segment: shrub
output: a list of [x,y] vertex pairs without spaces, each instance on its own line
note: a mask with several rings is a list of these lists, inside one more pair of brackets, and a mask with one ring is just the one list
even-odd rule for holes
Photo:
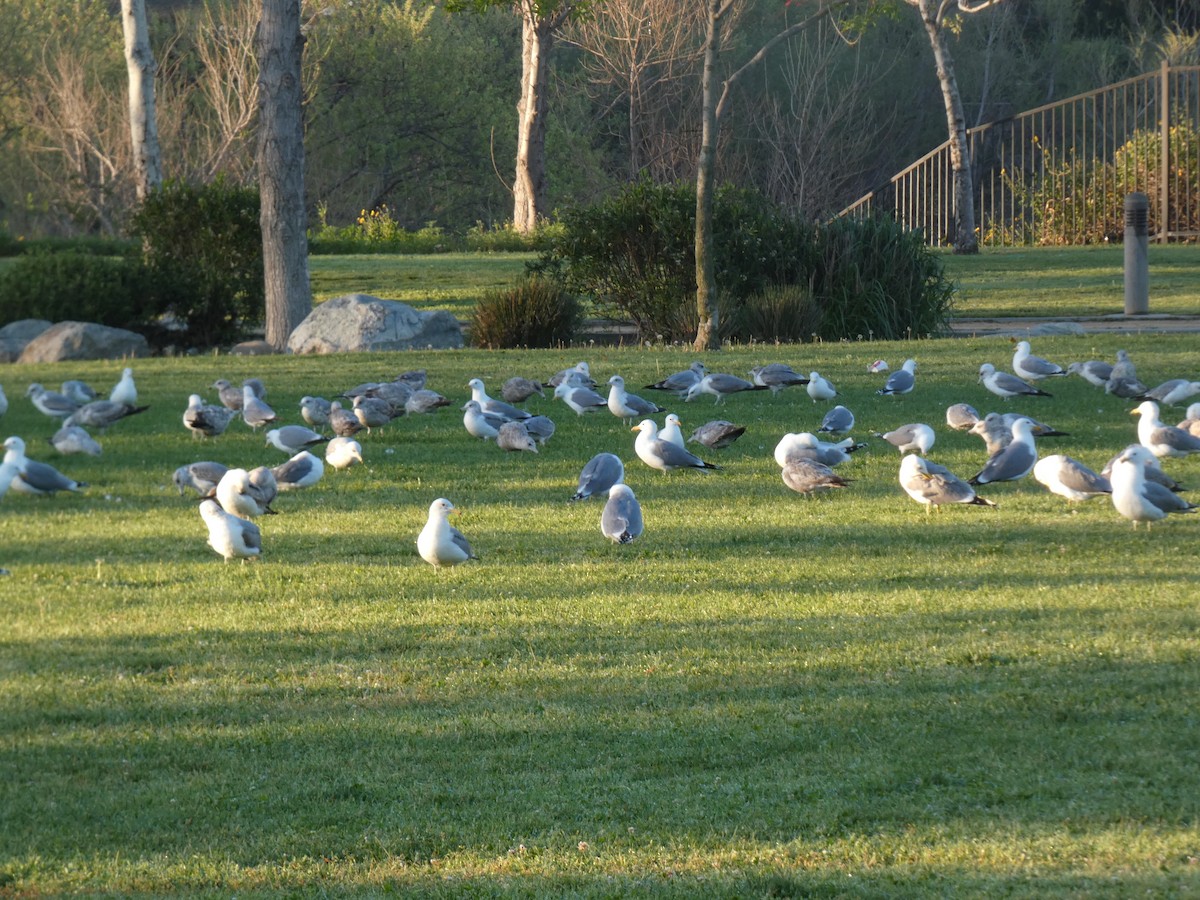
[[553,278],[531,276],[522,279],[509,289],[490,291],[479,301],[472,318],[470,329],[472,343],[478,347],[492,349],[523,347],[548,348],[570,343],[582,324],[582,312],[578,299]]
[[108,257],[76,252],[51,253],[38,252],[19,256],[0,275],[0,324],[28,318],[93,322],[109,326],[144,331],[156,315],[149,295],[147,272],[138,260],[126,257]]
[[946,279],[941,258],[925,244],[919,232],[905,230],[900,224],[886,217],[856,221],[841,219],[817,228],[807,247],[811,289],[821,309],[820,336],[825,339],[859,338],[892,340],[943,333],[953,302],[954,284]]
[[170,313],[184,329],[175,338],[188,346],[206,347],[234,341],[264,318],[265,296],[258,191],[233,185],[221,179],[201,186],[173,182],[148,196],[133,217],[131,233],[142,242],[144,260],[149,273],[154,306],[161,313]]
[[[692,185],[655,185],[643,179],[595,206],[564,212],[560,232],[555,234],[533,270],[559,273],[569,289],[592,296],[599,310],[610,318],[634,321],[641,336],[679,340],[691,337],[695,327],[695,193]],[[724,317],[737,310],[746,298],[773,283],[793,280],[797,272],[793,249],[802,232],[794,223],[754,193],[723,187],[714,198],[714,250],[718,289],[725,302]]]
[[796,284],[774,284],[750,296],[738,309],[723,320],[722,336],[745,342],[760,341],[787,343],[798,343],[809,339],[821,331],[822,311],[808,286]]

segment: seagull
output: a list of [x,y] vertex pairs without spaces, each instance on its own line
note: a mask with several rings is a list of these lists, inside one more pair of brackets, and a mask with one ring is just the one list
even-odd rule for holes
[[1200,453],[1200,438],[1175,426],[1164,425],[1159,417],[1159,407],[1153,400],[1145,400],[1130,413],[1139,416],[1138,431],[1139,443],[1160,458],[1173,457],[1182,458],[1194,453]]
[[559,383],[554,389],[554,397],[562,400],[579,415],[605,408],[607,404],[607,400],[589,388],[573,386],[564,381]]
[[26,390],[26,395],[40,412],[49,417],[63,419],[69,416],[79,408],[79,404],[61,394],[47,390],[39,383],[31,383]]
[[781,470],[781,477],[786,486],[795,492],[808,496],[820,491],[848,487],[851,481],[838,475],[827,465],[813,459],[797,458],[789,461]]
[[624,467],[619,457],[611,453],[600,453],[591,458],[583,468],[579,476],[577,490],[570,500],[575,501],[586,499],[596,494],[603,494],[614,485],[624,480]]
[[[1190,512],[1196,508],[1185,501],[1173,500],[1168,502],[1167,497],[1173,497],[1168,490],[1166,497],[1152,499],[1144,468],[1127,449],[1114,460],[1111,477],[1113,506],[1119,514],[1132,521],[1135,530],[1139,522],[1146,522],[1148,529],[1153,522],[1165,518],[1170,511]],[[1169,503],[1172,508],[1160,504]]]
[[501,391],[502,398],[509,403],[518,403],[523,402],[535,394],[544,398],[543,385],[539,382],[518,376],[510,377],[502,386]]
[[716,396],[715,404],[723,403],[726,397],[730,394],[745,391],[766,390],[764,386],[755,384],[733,375],[721,373],[711,373],[706,375],[698,382],[688,389],[684,398],[687,403],[704,392]]
[[172,480],[182,497],[186,488],[192,488],[202,497],[213,496],[221,479],[228,470],[228,466],[212,461],[200,461],[178,467],[175,471]]
[[1109,479],[1098,474],[1077,460],[1065,455],[1057,454],[1041,458],[1033,468],[1033,478],[1052,492],[1067,499],[1071,503],[1083,501],[1095,497],[1112,493],[1112,485]]
[[449,524],[448,516],[457,509],[447,499],[439,498],[431,503],[426,524],[418,536],[417,543],[418,552],[425,561],[436,567],[457,565],[470,559],[478,559],[466,538],[460,531]]
[[924,423],[911,423],[899,427],[889,432],[877,435],[894,446],[903,454],[909,451],[917,452],[922,455],[926,454],[933,445],[936,437],[934,429]]
[[1105,388],[1108,380],[1112,374],[1113,368],[1111,364],[1097,360],[1087,360],[1089,361],[1069,363],[1066,370],[1068,374],[1076,374],[1094,386],[1100,388]]
[[243,388],[242,413],[243,420],[254,430],[262,426],[272,424],[278,419],[275,412],[265,401],[260,399],[255,392],[252,384],[244,384]]
[[1162,470],[1159,458],[1139,443],[1134,443],[1129,445],[1107,462],[1100,474],[1111,479],[1112,467],[1116,460],[1122,453],[1126,453],[1133,459],[1143,466],[1148,483],[1153,483],[1165,488],[1171,492],[1179,492],[1184,490],[1181,484]]
[[815,405],[817,401],[829,400],[837,396],[837,392],[832,382],[822,376],[817,371],[811,371],[809,377],[809,382],[805,389]]
[[405,412],[413,415],[431,413],[442,407],[451,405],[451,401],[436,391],[422,388],[412,392],[411,396],[406,401],[404,405]]
[[93,456],[100,456],[102,452],[101,446],[82,427],[73,425],[63,425],[52,437],[50,441],[55,450],[64,455],[82,453]]
[[242,468],[233,468],[227,470],[221,477],[215,488],[215,496],[222,509],[239,518],[250,519],[272,512],[261,493],[251,484],[249,472]]
[[527,432],[537,441],[539,445],[545,445],[546,441],[555,433],[556,427],[553,421],[547,417],[542,415],[538,415],[522,421]]
[[685,443],[681,429],[681,422],[678,416],[673,413],[668,413],[664,420],[664,426],[659,430],[658,437],[661,439],[672,443],[681,448],[685,448]]
[[821,441],[813,434],[806,432],[785,434],[778,443],[774,451],[774,459],[781,468],[798,459],[811,459],[832,467],[850,460],[849,454],[865,446],[854,442],[851,437],[835,443]]
[[903,363],[901,368],[890,375],[882,388],[876,392],[881,395],[896,396],[911,393],[915,385],[915,375],[916,363],[914,359],[910,358]]
[[977,435],[984,441],[987,454],[991,457],[1003,450],[1012,442],[1012,427],[999,413],[990,412],[969,429],[969,433]]
[[329,426],[330,401],[322,397],[306,396],[299,401],[300,412],[302,417],[308,425],[314,428],[320,428]]
[[969,431],[980,419],[978,412],[967,403],[957,403],[946,408],[946,423],[951,429],[962,431]]
[[1032,431],[1032,422],[1027,419],[1019,419],[1012,425],[1012,441],[1007,447],[992,456],[981,470],[969,480],[969,484],[976,485],[1017,480],[1029,474],[1038,459]]
[[610,488],[608,499],[602,511],[600,527],[604,536],[619,544],[623,544],[631,542],[643,533],[643,518],[639,502],[631,489],[623,483],[617,483]]
[[1053,395],[1031,385],[1014,375],[997,371],[991,363],[985,363],[980,366],[979,373],[979,381],[993,394],[1007,400],[1017,396],[1045,396],[1049,397]]
[[687,441],[699,443],[711,449],[718,450],[727,448],[745,433],[746,427],[737,425],[725,420],[714,420],[697,427]]
[[1190,381],[1186,379],[1172,379],[1149,390],[1139,399],[1150,399],[1166,405],[1175,405],[1184,401],[1200,392],[1200,381]]
[[690,388],[704,377],[707,371],[705,366],[702,362],[694,361],[687,370],[674,373],[659,381],[645,386],[645,389],[668,391],[675,393],[682,399]]
[[586,362],[580,361],[573,367],[561,370],[554,375],[546,382],[547,386],[556,388],[564,383],[593,388],[596,384],[590,375],[590,368]]
[[503,423],[499,428],[496,440],[499,447],[507,451],[521,451],[537,453],[537,444],[528,431],[523,421],[517,420]]
[[1194,403],[1188,406],[1184,420],[1181,420],[1177,427],[1188,432],[1194,436],[1200,437],[1200,403]]
[[789,386],[808,384],[809,380],[793,370],[791,366],[783,363],[773,363],[755,367],[749,371],[754,384],[768,388],[774,396]]
[[65,424],[97,428],[103,432],[110,426],[123,419],[144,412],[149,409],[149,405],[135,406],[116,402],[109,400],[97,400],[82,406],[65,419]]
[[266,434],[266,445],[274,447],[290,455],[294,455],[302,450],[307,450],[330,439],[326,436],[304,426],[294,425],[289,425],[269,430]]
[[817,431],[818,434],[843,434],[853,429],[855,422],[854,414],[846,407],[842,405],[837,405],[828,411],[825,415],[820,426]]
[[25,443],[20,437],[12,436],[3,441],[6,452],[3,458],[3,463],[14,467],[15,473],[10,485],[12,489],[20,493],[51,496],[60,491],[80,492],[87,484],[69,478],[50,465],[28,459],[25,453]]
[[501,417],[486,414],[481,410],[479,402],[473,399],[468,401],[462,408],[464,411],[463,424],[469,434],[482,440],[489,440],[497,438],[500,427],[507,421]]
[[123,369],[121,378],[111,390],[108,399],[114,403],[130,406],[136,406],[138,395],[131,368],[127,367]]
[[490,416],[497,416],[509,421],[529,418],[531,413],[507,403],[492,398],[486,393],[484,382],[478,378],[472,378],[467,385],[471,390],[473,400],[477,402],[484,413]]
[[933,509],[939,509],[943,505],[952,503],[996,507],[994,502],[978,496],[972,486],[954,475],[945,467],[931,462],[916,454],[903,457],[899,471],[899,484],[913,500],[925,505],[926,515]]
[[1145,394],[1149,388],[1138,379],[1135,367],[1126,350],[1117,350],[1117,362],[1113,367],[1111,374],[1105,384],[1106,393],[1125,399],[1135,399]]
[[325,461],[334,468],[338,470],[344,470],[354,465],[363,463],[361,443],[351,438],[343,437],[335,437],[330,439],[325,449]]
[[194,437],[211,437],[220,435],[226,430],[235,412],[223,406],[204,404],[201,395],[193,393],[189,396],[188,405],[182,416],[183,423]]
[[1032,355],[1030,341],[1022,340],[1017,343],[1012,363],[1013,372],[1018,376],[1031,381],[1039,381],[1049,377],[1064,376],[1068,374],[1064,368],[1039,357]]
[[248,472],[248,493],[254,498],[267,514],[276,514],[275,510],[271,509],[271,505],[277,497],[279,492],[279,485],[273,470],[264,466],[258,466]]
[[714,470],[722,468],[704,461],[677,445],[659,439],[657,425],[650,419],[644,419],[630,430],[639,432],[635,442],[635,453],[646,465],[664,472],[668,472],[680,468]]
[[394,382],[401,382],[409,386],[414,392],[425,388],[427,379],[427,372],[423,369],[418,370],[410,370],[400,373],[394,380]]
[[208,543],[227,563],[230,559],[237,558],[244,560],[261,558],[262,547],[260,529],[254,523],[226,512],[215,500],[207,499],[200,502],[199,511],[208,529]]
[[244,387],[234,387],[227,379],[219,379],[210,386],[218,391],[218,396],[222,405],[236,412],[240,412],[242,408],[244,391]]
[[352,411],[343,409],[342,404],[338,401],[330,401],[329,424],[336,436],[347,437],[353,437],[364,427]]
[[352,410],[359,423],[364,426],[370,435],[373,428],[381,428],[391,422],[393,418],[393,409],[390,403],[383,399],[364,395],[359,395],[353,398]]
[[654,403],[634,394],[626,392],[624,378],[619,375],[612,375],[608,381],[610,388],[607,400],[607,407],[613,415],[623,420],[625,424],[629,424],[634,418],[664,412],[663,408]]
[[267,391],[263,382],[257,378],[251,378],[243,380],[242,388],[250,387],[256,397],[260,400],[266,400],[267,395]]
[[287,491],[310,487],[322,478],[324,471],[324,464],[321,459],[306,450],[302,450],[285,462],[277,466],[270,468],[277,482],[279,491]]
[[63,383],[60,390],[62,395],[81,406],[97,399],[97,392],[91,386],[80,380],[68,380]]

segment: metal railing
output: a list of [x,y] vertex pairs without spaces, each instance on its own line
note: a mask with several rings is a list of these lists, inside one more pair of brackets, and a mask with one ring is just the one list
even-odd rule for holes
[[[1140,190],[1151,198],[1149,233],[1158,241],[1200,239],[1200,67],[1164,67],[1152,72],[967,131],[980,245],[1033,244],[1080,244],[1122,239],[1124,196]],[[921,230],[930,245],[950,245],[956,220],[949,147],[947,141],[838,214],[859,218],[879,213],[889,214],[908,228]]]

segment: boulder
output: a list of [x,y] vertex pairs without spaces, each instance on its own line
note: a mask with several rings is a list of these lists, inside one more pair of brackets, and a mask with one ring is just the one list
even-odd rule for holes
[[288,350],[295,354],[422,349],[457,349],[463,347],[462,330],[457,320],[446,311],[420,312],[405,304],[362,294],[351,294],[335,298],[318,305],[289,336]]
[[12,322],[0,328],[0,362],[8,363],[17,361],[28,343],[51,327],[53,323],[47,320],[25,319]]
[[148,343],[142,335],[127,330],[90,323],[68,321],[55,324],[28,343],[17,361],[21,363],[45,363],[72,360],[86,360],[117,359],[148,356],[151,352]]

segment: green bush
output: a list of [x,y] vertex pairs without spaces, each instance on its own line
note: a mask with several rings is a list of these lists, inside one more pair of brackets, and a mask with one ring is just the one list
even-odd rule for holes
[[796,284],[776,284],[752,295],[736,310],[724,318],[721,330],[722,336],[746,343],[755,342],[799,343],[810,339],[821,332],[822,311],[809,286]]
[[906,230],[891,218],[857,220],[841,219],[815,228],[805,262],[812,291],[821,309],[820,336],[824,339],[874,339],[893,340],[944,333],[953,303],[954,285],[946,278],[941,258],[925,244],[919,232]]
[[509,289],[489,291],[477,305],[470,324],[471,340],[474,346],[490,349],[526,347],[531,348],[551,348],[570,343],[582,325],[582,310],[576,297],[565,290],[560,283],[550,278],[531,276],[522,279]]
[[144,331],[155,316],[147,272],[138,260],[126,257],[108,257],[76,252],[51,253],[37,252],[18,257],[0,273],[0,324],[28,318],[93,322],[109,326]]
[[259,195],[255,189],[234,186],[221,179],[203,186],[172,182],[147,197],[133,217],[131,234],[142,242],[145,265],[149,273],[153,306],[161,313],[169,315],[186,329],[176,334],[176,341],[192,347],[208,347],[236,341],[264,318],[265,299]]

